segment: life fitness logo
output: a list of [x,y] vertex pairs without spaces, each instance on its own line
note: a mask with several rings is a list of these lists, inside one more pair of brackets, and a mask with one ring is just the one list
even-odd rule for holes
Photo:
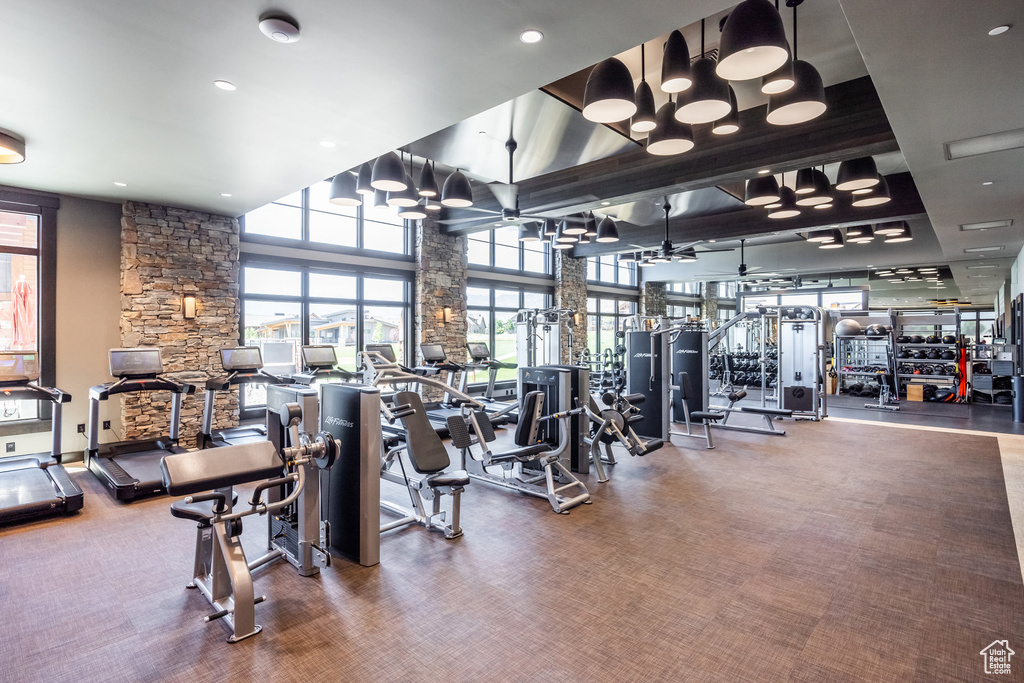
[[637,358],[649,358],[653,355],[649,352],[638,352],[632,357]]
[[996,640],[980,651],[981,656],[984,658],[984,673],[990,675],[997,674],[1011,674],[1011,664],[1010,659],[1016,653],[1010,648],[1007,640]]
[[679,349],[675,352],[678,354],[696,354],[699,352],[695,349]]
[[334,416],[326,416],[325,423],[329,426],[339,426],[345,428],[352,428],[354,425],[354,423],[348,420]]

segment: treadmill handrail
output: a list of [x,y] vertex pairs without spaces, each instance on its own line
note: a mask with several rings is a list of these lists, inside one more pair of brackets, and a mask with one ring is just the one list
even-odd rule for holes
[[28,400],[49,401],[56,404],[70,402],[72,398],[71,394],[56,388],[44,387],[35,384],[30,383],[19,385],[11,385],[0,388],[0,396],[4,400]]
[[258,384],[275,385],[292,383],[290,378],[275,376],[262,369],[256,371],[246,372],[235,371],[224,377],[209,378],[204,386],[207,391],[223,391],[235,386],[247,384]]
[[190,395],[196,392],[196,385],[186,382],[177,382],[168,378],[158,376],[153,378],[139,379],[131,379],[123,378],[115,382],[109,382],[91,387],[89,392],[90,400],[106,400],[111,396],[124,393],[134,393],[148,391],[169,391],[173,393]]

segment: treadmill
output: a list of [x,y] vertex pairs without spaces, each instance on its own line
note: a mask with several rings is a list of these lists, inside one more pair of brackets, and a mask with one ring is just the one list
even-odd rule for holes
[[62,404],[70,402],[71,395],[58,389],[39,386],[33,383],[39,377],[38,354],[31,352],[1,352],[0,357],[0,387],[4,400],[23,400],[48,401],[52,403],[51,433],[52,437],[51,452],[28,455],[0,457],[0,523],[4,523],[58,513],[73,513],[83,508],[83,492],[70,478],[61,464],[62,455],[61,430]]
[[214,433],[212,428],[217,392],[232,390],[237,387],[250,384],[274,385],[291,383],[291,378],[274,376],[264,371],[260,347],[249,346],[220,349],[220,357],[223,370],[228,373],[226,376],[208,379],[205,386],[205,399],[201,431],[197,438],[197,444],[200,449],[237,445],[267,440],[267,424],[235,427]]
[[[376,369],[392,368],[409,375],[408,384],[416,384],[418,376],[425,376],[416,370],[398,363],[393,347],[388,343],[367,343],[365,348],[370,364]],[[397,423],[391,424],[381,415],[381,422],[384,433],[397,437],[404,440],[406,431]],[[450,436],[445,419],[434,416],[428,412],[428,418],[435,430],[442,439]],[[389,399],[384,397],[384,393],[391,394],[396,393],[392,390],[385,393],[382,387],[382,398]],[[364,377],[364,383],[370,384],[371,378]],[[395,383],[388,383],[389,387]]]
[[300,348],[303,365],[303,372],[291,375],[291,379],[294,383],[308,385],[327,379],[339,379],[345,382],[354,381],[358,379],[357,375],[340,367],[337,359],[335,347],[330,345],[305,345]]
[[[162,356],[159,347],[110,349],[109,354],[110,373],[117,380],[90,388],[89,420],[87,424],[88,447],[85,453],[86,465],[118,501],[130,501],[138,497],[165,492],[159,460],[166,455],[186,452],[178,443],[181,409],[184,396],[195,392],[195,385],[179,382],[160,376],[163,372]],[[98,444],[100,402],[120,394],[143,392],[172,392],[169,436],[128,440],[105,444]]]
[[[514,423],[518,422],[518,399],[511,402],[497,400],[493,396],[498,371],[502,369],[515,369],[519,367],[514,363],[506,363],[492,358],[487,344],[483,342],[471,342],[466,345],[471,361],[465,365],[465,370],[488,370],[488,382],[483,397],[478,400],[488,405],[487,412],[502,416]],[[467,393],[468,372],[463,372],[458,390]]]

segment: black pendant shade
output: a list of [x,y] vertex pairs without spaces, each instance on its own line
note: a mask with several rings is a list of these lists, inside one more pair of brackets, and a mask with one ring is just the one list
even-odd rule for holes
[[537,242],[542,240],[540,224],[535,222],[530,222],[528,223],[524,223],[519,226],[519,236],[518,238],[520,242]]
[[455,208],[463,208],[472,206],[473,202],[472,195],[472,190],[468,178],[460,171],[456,170],[446,179],[442,189],[441,200],[441,204],[446,207]]
[[372,196],[374,193],[374,189],[371,184],[372,176],[372,166],[368,161],[360,167],[358,174],[356,191],[362,195]]
[[800,208],[796,203],[796,195],[792,189],[783,185],[780,189],[780,205],[769,210],[768,218],[775,219],[783,219],[798,216],[801,212]]
[[549,218],[544,220],[544,225],[542,233],[544,237],[554,237],[557,233],[557,222],[553,219]]
[[375,189],[391,192],[397,192],[407,189],[405,179],[407,175],[403,164],[398,155],[392,151],[378,157],[373,166],[370,185]]
[[871,187],[879,183],[879,176],[876,165],[872,157],[864,157],[845,161],[840,164],[837,177],[836,188],[840,190],[847,191]]
[[692,86],[689,50],[681,31],[675,30],[670,34],[666,43],[663,55],[661,79],[661,90],[669,94],[683,92]]
[[792,57],[788,57],[785,63],[777,69],[761,78],[761,92],[769,95],[776,94],[780,94],[789,90],[795,85]]
[[838,229],[831,229],[832,239],[819,245],[819,249],[835,249],[842,248],[845,246],[842,232]]
[[630,118],[637,110],[632,76],[625,64],[616,58],[609,58],[596,65],[592,70],[587,81],[584,96],[583,116],[589,120],[598,123],[614,123]]
[[552,239],[552,247],[555,249],[564,249],[571,248],[573,243],[576,242],[577,237],[574,235],[569,235],[565,233],[566,222],[564,219],[558,223],[558,227],[556,235]]
[[675,115],[678,121],[692,125],[710,123],[725,117],[732,110],[729,84],[715,73],[715,63],[711,58],[703,57],[694,62],[691,66],[693,81],[692,87],[680,94]]
[[601,221],[598,227],[597,232],[596,241],[600,243],[610,243],[619,241],[619,236],[615,222],[611,217],[605,216]]
[[729,80],[748,80],[766,75],[780,67],[790,54],[782,19],[778,11],[769,0],[743,0],[730,14],[723,28],[719,48],[719,59],[716,70],[720,77]]
[[418,196],[410,176],[406,173],[405,178],[406,189],[397,191],[389,191],[387,195],[387,205],[395,207],[413,207],[418,201]]
[[598,234],[598,224],[593,212],[587,213],[586,222],[586,230],[583,234],[588,237],[596,237]]
[[729,135],[739,131],[739,116],[737,102],[735,92],[731,86],[727,85],[729,92],[731,109],[728,115],[721,119],[716,121],[712,128],[712,133],[716,135]]
[[358,206],[362,204],[362,198],[356,191],[356,178],[350,173],[346,171],[336,175],[332,180],[329,193],[329,201],[334,204],[344,206]]
[[401,207],[397,212],[397,217],[408,220],[419,220],[427,217],[424,200],[421,200],[410,206]]
[[647,151],[652,154],[662,156],[679,154],[689,151],[694,147],[692,127],[678,121],[675,116],[675,104],[670,101],[663,105],[659,110],[657,116],[657,126],[647,137]]
[[896,233],[892,233],[887,235],[884,241],[886,244],[912,241],[911,230],[909,224],[905,221],[900,221],[901,225],[901,230]]
[[833,201],[832,190],[828,177],[821,171],[817,169],[804,169],[798,172],[796,192],[798,196],[796,202],[798,206],[815,206],[829,204]]
[[375,190],[373,197],[373,207],[375,211],[380,211],[388,208],[387,199],[387,192],[380,190]]
[[898,234],[902,232],[905,221],[890,221],[876,224],[874,231],[876,235],[888,237],[888,236]]
[[808,242],[822,243],[831,241],[835,238],[831,229],[818,229],[810,232],[806,238]]
[[617,257],[617,261],[621,263],[635,263],[638,259],[638,254],[634,252],[628,252],[623,254],[619,254]]
[[439,194],[439,190],[433,170],[430,164],[425,161],[420,175],[418,194],[423,197],[435,197]]
[[587,232],[587,223],[586,218],[581,212],[570,216],[565,217],[562,222],[563,224],[561,228],[563,234],[574,236],[581,235]]
[[750,206],[766,206],[780,201],[780,189],[777,179],[772,175],[756,176],[747,182],[744,203]]
[[767,122],[774,125],[792,125],[809,121],[823,114],[827,108],[822,79],[816,69],[808,62],[801,60],[794,60],[793,67],[795,83],[793,87],[782,93],[769,96]]
[[635,98],[637,109],[631,120],[631,129],[635,132],[648,132],[652,130],[656,127],[656,114],[654,97],[653,92],[650,86],[646,81],[642,81],[636,89]]
[[848,229],[847,234],[847,241],[851,243],[858,243],[865,244],[873,241],[875,236],[872,228],[869,224]]
[[852,202],[853,207],[865,207],[876,206],[890,202],[891,200],[889,189],[884,176],[878,175],[879,182],[874,186],[868,189],[868,193],[854,196]]
[[586,234],[578,236],[578,244],[591,244],[591,237]]

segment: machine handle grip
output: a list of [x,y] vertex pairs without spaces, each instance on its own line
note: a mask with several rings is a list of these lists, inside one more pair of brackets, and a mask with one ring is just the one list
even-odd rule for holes
[[219,504],[215,506],[215,509],[224,509],[227,504],[227,499],[225,494],[218,491],[213,491],[211,492],[188,496],[184,500],[185,504],[190,504],[211,501],[218,501]]
[[629,394],[621,397],[622,400],[627,402],[631,404],[638,404],[643,403],[645,399],[645,395],[641,393],[635,393],[633,394]]
[[392,419],[389,421],[392,422],[397,419],[407,417],[416,413],[416,410],[409,404],[403,404],[392,409],[391,412]]
[[294,481],[298,480],[298,475],[293,473],[287,476],[262,482],[257,485],[249,502],[250,506],[255,507],[260,504],[263,491],[277,486],[281,486]]

